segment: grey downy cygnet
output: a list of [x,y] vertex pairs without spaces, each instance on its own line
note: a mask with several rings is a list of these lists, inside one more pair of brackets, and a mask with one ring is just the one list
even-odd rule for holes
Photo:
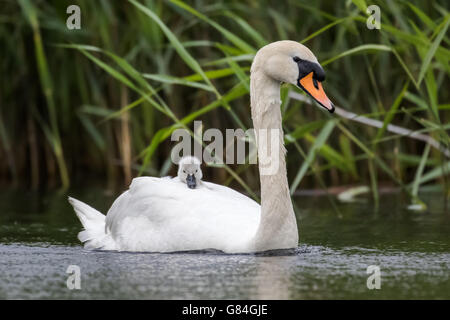
[[179,164],[178,173],[178,177],[180,181],[187,184],[188,188],[194,189],[201,184],[202,172],[200,166],[201,164],[198,158],[191,156],[185,156],[180,160]]

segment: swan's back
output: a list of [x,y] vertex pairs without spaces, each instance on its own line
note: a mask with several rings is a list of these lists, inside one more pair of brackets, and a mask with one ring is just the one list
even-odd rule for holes
[[116,199],[109,211],[106,218],[106,232],[111,234],[114,239],[119,250],[130,251],[148,251],[163,252],[206,249],[212,248],[228,252],[246,252],[259,224],[260,214],[260,206],[253,200],[229,188],[208,182],[203,182],[195,189],[190,189],[176,178],[172,179],[147,177],[140,177],[133,180],[129,189]]

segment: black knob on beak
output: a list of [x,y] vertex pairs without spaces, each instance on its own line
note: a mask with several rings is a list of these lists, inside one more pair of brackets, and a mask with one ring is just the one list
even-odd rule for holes
[[196,179],[194,175],[195,174],[188,174],[186,179],[187,185],[189,188],[194,189],[196,188]]

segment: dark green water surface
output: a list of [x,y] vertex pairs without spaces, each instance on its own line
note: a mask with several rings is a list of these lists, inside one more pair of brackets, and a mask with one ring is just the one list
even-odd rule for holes
[[[427,213],[418,213],[405,210],[407,202],[401,195],[386,195],[381,197],[379,211],[375,212],[371,203],[337,204],[340,214],[334,210],[327,197],[297,197],[294,202],[298,208],[300,247],[290,254],[280,253],[273,255],[226,255],[212,252],[160,254],[88,251],[81,247],[76,237],[81,226],[66,199],[67,194],[49,193],[32,193],[3,190],[0,195],[0,299],[116,299],[352,299],[450,299],[450,214],[445,207],[441,194],[429,194],[422,197],[430,207]],[[105,213],[116,196],[105,196],[100,189],[74,191],[69,193]],[[65,272],[69,265],[79,265],[81,273],[81,290],[68,290],[66,283],[69,274]],[[366,271],[370,265],[379,266],[381,273],[381,289],[368,290],[366,283],[369,276]]]

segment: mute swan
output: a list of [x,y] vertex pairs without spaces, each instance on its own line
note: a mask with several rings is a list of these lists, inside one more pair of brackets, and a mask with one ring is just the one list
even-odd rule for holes
[[[334,112],[334,106],[324,93],[321,82],[325,79],[325,73],[312,52],[305,46],[293,41],[278,41],[265,46],[258,51],[251,66],[250,94],[251,98],[251,111],[257,142],[261,189],[261,206],[251,199],[229,188],[208,182],[204,182],[207,187],[191,190],[176,181],[151,177],[140,177],[133,180],[128,190],[116,199],[106,216],[80,201],[72,198],[68,198],[85,229],[79,233],[79,240],[85,244],[85,248],[126,251],[167,252],[209,249],[221,250],[226,253],[241,253],[258,252],[276,249],[289,249],[298,247],[298,229],[288,187],[283,140],[280,92],[280,82],[295,84],[302,89],[330,112]],[[262,129],[277,130],[279,142],[277,151],[278,169],[272,174],[263,174],[263,164],[272,161],[269,155],[265,152],[268,144],[258,133]]]
[[201,185],[202,173],[200,166],[200,162],[198,158],[190,156],[185,156],[180,160],[179,165],[177,177],[181,182],[186,183],[189,188],[195,189],[199,183]]

